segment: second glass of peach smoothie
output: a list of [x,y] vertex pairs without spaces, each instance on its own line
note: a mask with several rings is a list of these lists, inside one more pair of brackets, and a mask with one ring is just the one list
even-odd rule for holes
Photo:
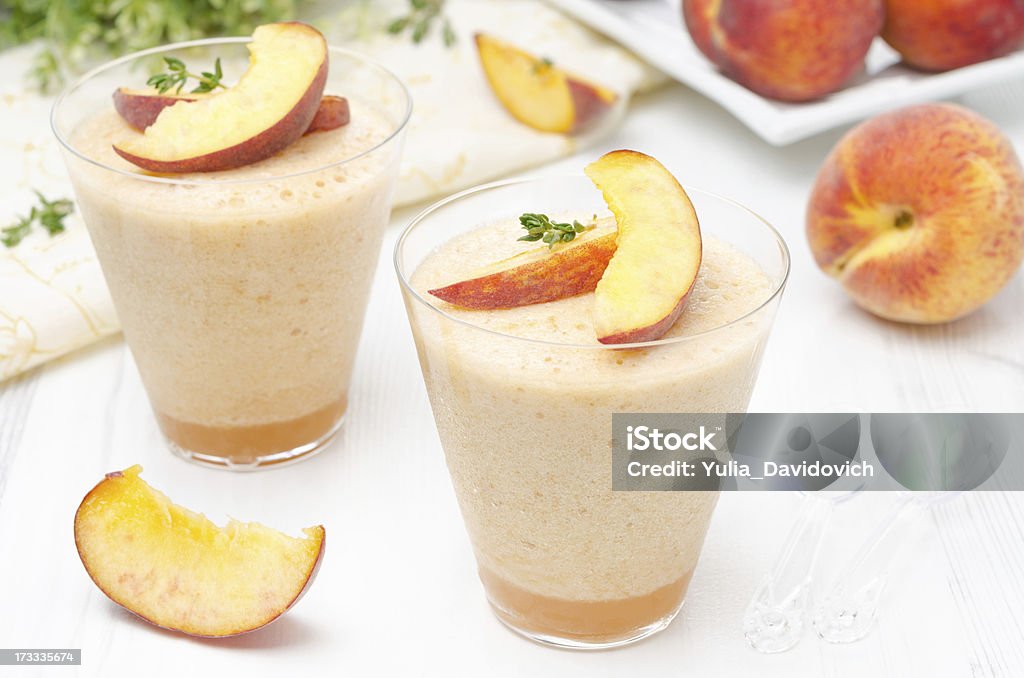
[[[666,627],[679,610],[693,574],[718,495],[714,492],[625,492],[612,490],[612,414],[620,412],[742,412],[746,409],[789,269],[786,244],[765,221],[733,202],[691,188],[685,192],[657,161],[637,153],[619,150],[587,168],[607,200],[587,177],[555,177],[493,184],[459,194],[428,209],[411,224],[396,245],[395,260],[424,377],[453,484],[476,557],[480,579],[494,612],[508,627],[532,639],[568,648],[607,648],[634,642]],[[553,246],[519,241],[531,225],[535,235],[560,240]]]
[[[302,23],[260,26],[252,40],[240,38],[183,43],[132,55],[98,68],[67,90],[55,104],[51,122],[63,148],[80,209],[94,244],[128,342],[161,429],[173,450],[190,459],[232,469],[259,468],[295,460],[321,449],[339,429],[348,403],[348,388],[373,273],[390,211],[405,126],[412,106],[403,83],[383,68],[352,52],[327,46],[320,34]],[[204,71],[219,58],[231,84],[186,102],[162,100],[162,96],[187,96],[195,82],[178,92],[142,87],[149,67],[181,61],[192,72]]]

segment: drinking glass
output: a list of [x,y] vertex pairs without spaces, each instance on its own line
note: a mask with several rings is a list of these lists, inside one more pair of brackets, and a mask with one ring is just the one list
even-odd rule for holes
[[304,458],[323,448],[339,429],[348,403],[348,388],[372,278],[392,202],[404,132],[411,110],[411,99],[401,81],[377,63],[346,49],[331,47],[325,93],[347,97],[352,121],[340,130],[308,134],[271,159],[232,170],[202,174],[157,175],[144,172],[117,157],[109,147],[132,132],[113,112],[111,97],[116,88],[141,83],[166,56],[203,64],[222,57],[226,73],[241,74],[247,65],[246,37],[178,43],[129,55],[95,69],[67,89],[55,103],[50,121],[62,148],[80,210],[97,253],[121,323],[160,428],[172,450],[187,459],[236,470],[261,468]]
[[[435,204],[415,218],[396,243],[395,264],[439,435],[486,595],[498,618],[517,632],[537,641],[568,648],[606,648],[633,642],[665,628],[679,610],[692,577],[717,498],[715,491],[612,491],[612,414],[618,412],[745,412],[789,269],[789,254],[783,239],[767,222],[735,202],[691,187],[686,189],[699,214],[703,235],[721,239],[755,261],[771,281],[729,322],[692,335],[616,346],[530,339],[480,325],[446,311],[445,305],[426,294],[414,273],[443,244],[480,225],[515,219],[526,208],[550,214],[607,215],[607,208],[591,181],[582,175],[506,181],[471,189]],[[708,280],[722,296],[744,295],[743,285],[735,280]],[[536,322],[551,322],[540,305]]]

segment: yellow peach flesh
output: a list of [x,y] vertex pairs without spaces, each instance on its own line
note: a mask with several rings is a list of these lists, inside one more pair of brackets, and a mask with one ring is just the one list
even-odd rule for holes
[[302,136],[317,112],[327,74],[327,47],[323,36],[310,26],[296,22],[258,26],[249,45],[250,66],[238,83],[224,91],[194,102],[166,107],[142,135],[129,138],[113,147],[119,154],[140,167],[157,172],[215,171],[233,168],[269,157]]
[[702,258],[702,246],[698,219],[691,201],[676,179],[656,160],[639,152],[623,150],[607,154],[587,167],[585,172],[602,192],[609,208],[615,216],[618,228],[617,249],[595,290],[594,326],[601,343],[630,343],[656,340],[666,333],[683,309],[688,294],[696,279]]
[[295,538],[255,523],[230,522],[221,529],[202,515],[177,505],[140,479],[141,467],[135,466],[124,471],[110,474],[84,498],[75,518],[75,542],[86,571],[101,590],[115,602],[149,622],[196,636],[217,637],[235,635],[259,628],[272,621],[294,604],[311,582],[322,557],[325,533],[321,526],[305,529],[306,538]]
[[617,100],[617,95],[609,89],[589,82],[512,45],[487,35],[477,34],[476,43],[482,65],[489,84],[503,106],[519,121],[541,131],[566,134],[578,132],[593,124],[603,116]]

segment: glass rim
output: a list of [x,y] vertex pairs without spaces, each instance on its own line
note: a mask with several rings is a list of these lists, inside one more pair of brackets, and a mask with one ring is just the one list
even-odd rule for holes
[[779,231],[768,221],[739,202],[710,191],[682,184],[687,193],[695,193],[723,202],[746,212],[766,228],[780,249],[784,269],[778,281],[773,281],[773,287],[765,299],[754,308],[725,323],[697,333],[645,342],[614,344],[581,344],[530,338],[514,335],[484,327],[454,316],[433,304],[412,287],[399,259],[406,240],[416,227],[433,213],[458,200],[496,188],[561,179],[589,179],[583,174],[554,174],[496,181],[469,188],[449,196],[430,205],[418,213],[402,231],[396,241],[393,252],[393,264],[401,285],[417,302],[450,321],[497,336],[543,346],[576,349],[607,350],[638,349],[677,344],[711,335],[736,325],[760,312],[780,297],[789,279],[792,263],[789,247]]
[[210,38],[172,43],[130,53],[99,65],[91,69],[61,91],[51,108],[49,120],[51,130],[61,146],[76,157],[104,170],[143,181],[172,185],[213,186],[261,183],[286,179],[315,173],[347,164],[374,153],[397,139],[407,126],[413,110],[413,101],[407,85],[393,72],[377,60],[347,48],[328,45],[328,53],[348,56],[375,68],[397,84],[405,99],[405,108],[400,121],[392,132],[373,146],[349,157],[312,168],[280,175],[220,180],[180,179],[163,175],[152,175],[111,166],[101,161],[88,157],[75,148],[58,127],[57,113],[66,98],[100,74],[134,60],[174,50],[223,44],[245,44],[253,41],[251,36]]

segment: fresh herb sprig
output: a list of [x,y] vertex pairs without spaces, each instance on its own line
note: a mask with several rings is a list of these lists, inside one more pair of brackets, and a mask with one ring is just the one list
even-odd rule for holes
[[395,35],[399,35],[409,29],[412,41],[415,45],[421,43],[429,33],[432,25],[440,17],[442,24],[442,39],[445,47],[452,47],[456,42],[457,38],[454,30],[448,18],[442,15],[442,11],[445,0],[409,0],[410,8],[408,15],[397,17],[390,22],[387,27],[388,32]]
[[4,228],[0,232],[0,240],[8,249],[17,246],[29,233],[36,222],[52,237],[66,230],[62,220],[74,211],[74,203],[68,199],[47,200],[39,191],[34,191],[39,200],[40,205],[32,207],[30,213],[26,216],[19,218],[15,224]]
[[552,222],[546,214],[524,213],[518,218],[522,227],[528,234],[517,239],[521,241],[534,242],[539,240],[547,244],[552,248],[558,243],[572,241],[578,233],[585,231],[588,227],[575,220],[571,223],[562,223]]
[[206,71],[196,74],[189,71],[183,61],[174,57],[164,57],[163,59],[167,67],[167,72],[155,74],[147,80],[147,84],[155,88],[162,94],[172,89],[180,94],[189,78],[197,80],[199,84],[190,92],[194,93],[208,93],[217,88],[227,88],[221,82],[223,75],[220,57],[216,59],[213,71]]

